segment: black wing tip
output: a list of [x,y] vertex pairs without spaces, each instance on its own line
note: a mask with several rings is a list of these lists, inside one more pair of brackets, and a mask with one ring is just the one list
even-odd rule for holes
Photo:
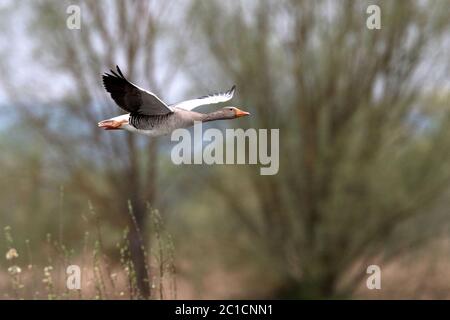
[[117,64],[116,67],[117,72],[112,69],[109,70],[109,72],[110,73],[106,72],[102,75],[103,84],[105,88],[108,92],[110,92],[110,88],[108,88],[112,85],[118,85],[120,81],[121,82],[124,82],[128,84],[128,85],[132,85],[124,76],[121,70]]
[[114,70],[110,69],[110,73],[106,72],[103,73],[102,76],[103,87],[105,88],[107,92],[112,93],[112,90],[113,92],[115,86],[122,85],[119,83],[124,81],[128,82],[123,76],[119,76]]
[[124,79],[125,79],[125,78],[122,73],[118,65],[116,65],[116,69],[120,76]]
[[229,91],[228,92],[229,94],[234,95],[234,93],[236,89],[236,85],[233,85]]
[[107,84],[108,83],[109,83],[111,78],[114,78],[114,76],[112,76],[112,75],[105,72],[102,76],[102,81],[105,88],[106,88]]
[[103,79],[110,77],[120,78],[126,80],[126,79],[123,74],[121,70],[117,64],[116,66],[116,70],[118,71],[115,71],[112,69],[109,70],[110,73],[105,72],[103,75],[102,74]]
[[106,72],[102,74],[102,78],[103,82],[108,81],[115,79],[117,79],[118,75],[111,71],[114,74],[111,74]]

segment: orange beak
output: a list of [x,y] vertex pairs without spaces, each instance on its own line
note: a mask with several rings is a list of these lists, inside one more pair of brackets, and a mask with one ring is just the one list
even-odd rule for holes
[[243,111],[237,108],[234,109],[236,109],[235,112],[236,117],[240,117],[250,115],[250,113],[245,111]]

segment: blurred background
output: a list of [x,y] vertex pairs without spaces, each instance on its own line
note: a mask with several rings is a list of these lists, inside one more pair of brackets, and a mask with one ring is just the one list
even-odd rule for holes
[[[310,0],[252,1],[43,1],[24,2],[0,1],[0,233],[0,293],[2,299],[23,298],[115,299],[236,298],[450,298],[450,162],[450,1],[314,1]],[[170,104],[238,85],[233,104],[251,112],[253,116],[212,125],[223,130],[230,127],[280,129],[280,170],[276,176],[260,176],[259,165],[175,165],[170,161],[171,137],[154,139],[119,131],[109,133],[97,128],[97,122],[122,113],[102,87],[101,74],[118,65],[131,81],[153,92]],[[65,268],[72,263],[82,268],[82,289],[69,292],[65,285]],[[368,30],[366,8],[373,3],[381,7],[381,30]],[[375,264],[381,268],[381,291],[366,288],[367,266]],[[68,5],[80,6],[81,29],[69,30],[66,25]],[[204,112],[215,110],[215,105],[199,109]]]

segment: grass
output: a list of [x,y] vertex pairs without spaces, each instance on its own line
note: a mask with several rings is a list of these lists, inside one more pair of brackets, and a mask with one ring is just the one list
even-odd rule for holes
[[[121,237],[113,250],[105,249],[100,219],[91,203],[89,203],[89,217],[83,218],[94,226],[95,231],[93,235],[88,231],[84,232],[82,249],[78,251],[72,248],[68,248],[63,242],[63,229],[61,215],[59,219],[61,223],[57,240],[49,233],[38,246],[25,239],[25,245],[20,244],[14,237],[13,229],[9,226],[4,227],[3,231],[5,239],[6,251],[3,256],[6,261],[7,270],[0,270],[0,287],[8,287],[1,298],[6,299],[47,299],[51,300],[68,299],[143,299],[138,287],[136,273],[136,268],[131,258],[130,243],[129,237],[131,228],[136,228],[140,238],[142,251],[146,258],[145,268],[149,281],[151,299],[177,299],[176,271],[174,260],[174,247],[172,238],[165,228],[162,218],[158,210],[147,207],[150,221],[151,247],[143,243],[142,231],[138,227],[133,212],[133,208],[129,204],[130,224],[123,229]],[[69,289],[66,284],[67,278],[66,270],[71,265],[79,265],[81,272],[81,284],[80,289]],[[45,262],[34,262],[32,247],[37,247],[46,254]],[[22,253],[18,247],[25,248]]]

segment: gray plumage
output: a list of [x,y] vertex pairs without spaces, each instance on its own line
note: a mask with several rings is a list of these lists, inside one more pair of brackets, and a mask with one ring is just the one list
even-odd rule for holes
[[156,135],[160,135],[167,134],[178,128],[185,128],[194,125],[194,121],[202,121],[205,115],[200,113],[185,110],[177,108],[173,108],[173,112],[165,115],[147,116],[135,115],[131,114],[129,120],[129,124],[135,128],[140,131],[149,131],[150,136],[153,131]]
[[130,113],[99,122],[98,126],[108,130],[124,129],[129,131],[141,133],[151,136],[158,136],[167,134],[179,128],[184,128],[193,126],[196,121],[204,122],[225,119],[232,119],[250,114],[233,107],[225,107],[217,111],[206,114],[199,113],[191,110],[201,105],[210,104],[227,101],[233,97],[235,90],[235,86],[226,92],[218,93],[190,100],[185,101],[169,106],[166,104],[154,94],[139,87],[128,81],[123,75],[119,67],[116,65],[117,73],[111,70],[111,74],[105,73],[103,76],[103,82],[104,86],[118,106]]

